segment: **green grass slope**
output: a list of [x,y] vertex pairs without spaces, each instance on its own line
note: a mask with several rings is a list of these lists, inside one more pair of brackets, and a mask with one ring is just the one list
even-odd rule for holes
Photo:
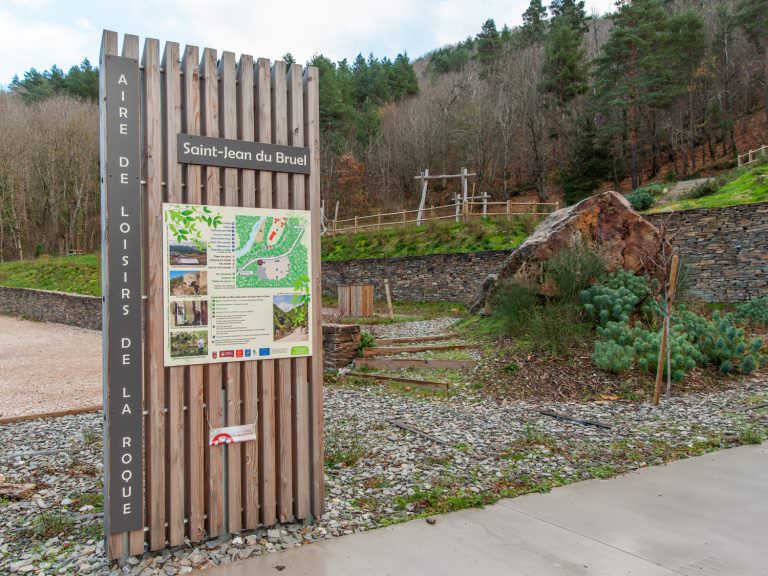
[[429,222],[422,226],[401,226],[355,234],[343,234],[322,237],[322,260],[342,260],[410,256],[440,253],[463,253],[487,250],[500,250],[513,248],[520,244],[532,231],[538,222],[531,217],[517,217],[509,221],[500,218],[484,220],[478,219],[469,223],[443,222]]
[[4,286],[50,290],[98,296],[101,292],[99,263],[97,253],[75,256],[51,257],[40,257],[39,259],[0,263],[0,285]]
[[760,202],[768,201],[768,161],[755,165],[742,167],[722,175],[716,179],[717,187],[716,192],[696,198],[694,197],[684,198],[668,204],[654,207],[650,212],[663,212],[692,209],[725,207]]

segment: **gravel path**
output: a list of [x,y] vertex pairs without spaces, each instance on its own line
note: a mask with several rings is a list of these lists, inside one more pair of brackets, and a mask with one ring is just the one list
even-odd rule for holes
[[[614,402],[582,404],[556,403],[497,402],[467,393],[446,399],[417,397],[380,387],[364,388],[329,386],[325,395],[327,456],[335,464],[327,468],[327,511],[318,523],[309,526],[289,525],[149,555],[125,565],[123,574],[173,574],[257,555],[315,540],[353,533],[423,514],[492,501],[496,497],[549,488],[557,484],[616,473],[738,443],[747,431],[767,429],[766,410],[742,411],[745,406],[768,399],[768,383],[751,380],[727,392],[674,398],[658,407]],[[0,573],[116,573],[104,560],[98,516],[101,470],[100,413],[21,423],[0,427],[0,472],[8,482],[36,484],[29,495],[19,500],[0,501]],[[609,430],[559,420],[539,414],[542,408],[611,425]],[[438,442],[391,425],[392,418],[416,427],[438,438]],[[49,523],[63,515],[65,524],[59,536]],[[58,451],[31,455],[27,451]]]
[[[133,558],[122,565],[105,561],[101,535],[101,414],[90,414],[18,423],[0,427],[0,482],[33,484],[21,498],[0,498],[0,573],[63,574],[179,574],[413,518],[467,506],[475,506],[532,491],[544,491],[560,484],[609,475],[755,440],[768,431],[768,409],[756,407],[768,401],[768,382],[763,376],[750,378],[723,392],[677,396],[656,407],[645,404],[604,401],[585,403],[498,401],[483,395],[472,386],[472,374],[465,371],[452,396],[427,396],[395,391],[385,386],[328,384],[325,391],[326,513],[312,525],[288,524]],[[400,336],[447,332],[453,319],[376,327],[379,336]],[[541,414],[542,410],[601,423],[608,429],[557,419]],[[404,430],[394,423],[415,427],[421,434]]]
[[101,404],[102,400],[101,362],[101,332],[57,324],[36,322],[0,316],[0,413],[0,417],[6,417],[47,412]]

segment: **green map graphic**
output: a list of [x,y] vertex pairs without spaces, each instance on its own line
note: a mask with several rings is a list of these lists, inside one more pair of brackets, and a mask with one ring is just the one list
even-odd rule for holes
[[235,250],[236,262],[236,288],[292,288],[303,278],[308,275],[308,259],[307,242],[309,231],[308,218],[293,216],[282,217],[237,215],[235,219],[237,246]]

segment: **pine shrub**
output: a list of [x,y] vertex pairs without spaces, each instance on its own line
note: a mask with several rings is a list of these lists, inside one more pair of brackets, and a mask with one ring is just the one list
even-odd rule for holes
[[626,196],[633,209],[637,211],[644,211],[650,209],[656,202],[656,198],[648,191],[643,189],[639,189]]
[[747,321],[757,325],[768,326],[768,296],[764,296],[741,304],[736,307],[736,317],[740,320]]

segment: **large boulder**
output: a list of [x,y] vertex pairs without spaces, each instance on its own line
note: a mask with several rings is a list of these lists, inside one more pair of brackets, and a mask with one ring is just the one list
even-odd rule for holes
[[608,271],[613,271],[620,267],[638,273],[657,275],[658,259],[664,240],[659,230],[641,215],[634,210],[624,196],[615,192],[607,191],[590,197],[575,205],[558,210],[549,216],[538,226],[530,237],[511,253],[498,273],[487,278],[469,309],[476,313],[489,313],[493,295],[500,281],[509,279],[527,286],[541,294],[551,293],[552,287],[544,283],[544,264],[559,251],[579,240],[592,244],[603,257]]

